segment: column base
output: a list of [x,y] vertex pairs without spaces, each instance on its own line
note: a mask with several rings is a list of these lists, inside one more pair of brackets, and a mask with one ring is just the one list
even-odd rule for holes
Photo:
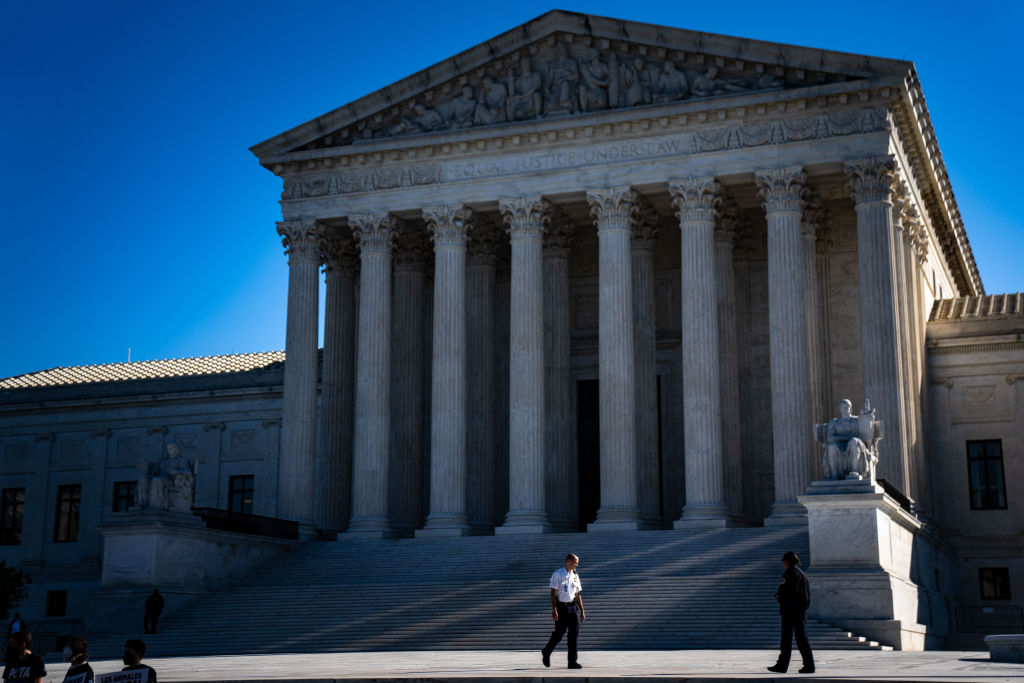
[[634,507],[628,508],[602,508],[598,510],[596,521],[587,526],[588,532],[593,531],[635,531],[643,529],[643,523],[641,519],[639,509]]
[[518,511],[510,511],[506,516],[506,520],[502,526],[496,527],[495,535],[542,533],[550,533],[552,529],[547,513],[543,511],[529,510],[522,510]]
[[472,534],[472,530],[469,525],[468,519],[465,515],[457,514],[447,514],[443,513],[429,515],[424,528],[416,530],[415,537],[451,536],[467,536]]
[[673,528],[678,529],[709,528],[725,528],[733,526],[728,514],[728,510],[724,505],[710,504],[697,504],[684,506],[682,517],[674,523]]
[[805,507],[799,503],[795,502],[777,502],[773,504],[771,516],[765,518],[764,523],[765,527],[791,527],[806,526],[808,522],[807,511]]
[[393,533],[390,527],[390,523],[388,518],[383,516],[362,516],[353,518],[345,532],[339,536],[349,537],[358,536],[372,538],[391,538]]

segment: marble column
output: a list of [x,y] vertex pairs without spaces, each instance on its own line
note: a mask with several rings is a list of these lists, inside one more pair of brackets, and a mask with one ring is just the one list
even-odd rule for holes
[[902,413],[902,389],[900,385],[900,352],[898,346],[898,325],[895,301],[893,262],[892,190],[896,171],[895,160],[890,156],[847,162],[845,166],[857,213],[858,272],[861,313],[861,347],[865,397],[876,411],[877,418],[884,422],[885,437],[878,444],[879,456],[877,476],[886,480],[906,492],[907,475],[904,466],[906,446]]
[[925,333],[926,315],[923,298],[924,264],[927,260],[928,235],[922,224],[916,207],[911,205],[906,208],[903,220],[906,234],[906,249],[911,317],[912,377],[911,375],[915,428],[918,440],[913,450],[913,454],[918,485],[911,494],[916,500],[918,514],[929,515],[934,509],[934,504],[931,500],[930,489],[924,451],[925,443],[924,428],[925,418],[928,408],[925,381]]
[[553,529],[566,532],[577,530],[575,499],[571,492],[576,488],[572,467],[572,420],[571,333],[569,299],[569,257],[575,240],[573,226],[563,214],[553,218],[544,236],[543,264],[544,296],[543,306],[544,322],[545,446],[547,467],[546,492],[548,513]]
[[660,530],[664,526],[659,485],[658,410],[658,388],[654,293],[654,252],[660,218],[653,208],[645,207],[640,211],[632,236],[632,265],[635,371],[636,455],[638,502],[644,527]]
[[770,359],[772,426],[775,497],[771,515],[764,520],[766,525],[806,524],[806,510],[796,499],[803,494],[811,482],[813,452],[808,434],[811,428],[808,392],[808,361],[803,250],[801,227],[806,175],[799,166],[755,171],[755,180],[764,203],[767,225],[769,286]]
[[[814,199],[807,204],[802,214],[801,230],[803,253],[803,286],[807,328],[809,418],[812,424],[822,424],[828,421],[832,412],[826,404],[825,390],[826,382],[824,327],[818,280],[819,276],[817,246],[817,237],[825,215],[818,201]],[[821,478],[820,457],[811,457],[811,474],[813,481]],[[811,452],[816,455],[820,447],[816,445],[812,435],[808,434]]]
[[597,226],[599,247],[599,339],[600,505],[595,522],[589,525],[589,530],[636,530],[642,527],[639,507],[637,503],[634,330],[631,255],[631,238],[637,207],[638,194],[631,186],[587,191],[586,198]]
[[289,266],[286,335],[286,360],[284,374],[282,402],[282,423],[278,469],[277,516],[311,526],[314,522],[314,481],[316,450],[318,349],[319,240],[320,236],[316,222],[310,219],[277,223],[277,230],[285,247]]
[[394,256],[392,329],[396,332],[392,337],[392,433],[390,471],[389,514],[392,527],[398,536],[410,536],[422,524],[424,464],[424,377],[425,351],[424,347],[427,280],[426,270],[430,247],[424,231],[410,223],[405,223],[396,239]]
[[349,217],[349,221],[360,252],[360,272],[355,411],[353,442],[352,515],[347,532],[380,536],[390,536],[389,503],[389,485],[391,424],[390,379],[392,260],[393,241],[397,231],[397,220],[388,214],[364,214]]
[[917,440],[914,431],[912,388],[910,379],[911,367],[911,332],[909,324],[910,309],[909,288],[909,277],[906,269],[905,242],[906,229],[903,223],[904,212],[909,205],[909,191],[904,180],[900,179],[894,185],[892,216],[893,232],[893,254],[892,258],[894,281],[894,298],[897,321],[897,337],[899,346],[900,382],[902,405],[901,416],[907,447],[904,453],[906,478],[905,487],[901,488],[905,495],[913,497],[913,491],[916,487],[916,475],[913,465],[913,448]]
[[415,535],[468,535],[470,530],[466,509],[466,264],[470,210],[461,206],[438,206],[422,210],[434,243],[435,267],[433,322],[433,361],[431,407],[430,504],[425,527]]
[[719,374],[719,337],[714,230],[720,203],[721,186],[713,177],[695,177],[670,182],[669,187],[681,229],[682,310],[682,340],[684,395],[684,426],[686,489],[686,502],[676,527],[706,526],[711,527],[726,526],[729,522],[723,487],[721,412],[721,396]]
[[737,422],[737,416],[744,414],[740,409],[738,328],[734,255],[737,232],[743,220],[736,204],[730,204],[721,213],[715,233],[715,280],[717,292],[718,345],[719,351],[719,382],[721,401],[720,419],[721,429],[724,497],[730,518],[738,523],[746,519],[743,510],[743,479],[741,429]]
[[549,218],[547,202],[537,196],[500,200],[499,207],[507,227],[511,245],[509,444],[509,508],[504,525],[495,531],[499,533],[545,532],[550,529],[545,499],[545,452],[543,289],[543,234]]
[[471,528],[478,533],[488,533],[501,519],[495,505],[495,382],[496,364],[494,324],[497,230],[495,226],[477,221],[470,235],[467,274],[467,472],[466,482],[467,512]]
[[322,244],[326,283],[324,338],[321,391],[321,431],[316,472],[315,518],[317,528],[329,533],[345,530],[350,516],[355,356],[355,281],[359,259],[353,241],[335,229],[325,233]]

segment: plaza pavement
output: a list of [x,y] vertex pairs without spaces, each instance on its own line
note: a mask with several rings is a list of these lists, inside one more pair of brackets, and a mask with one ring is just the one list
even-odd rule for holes
[[[771,674],[765,667],[774,663],[776,652],[765,650],[726,650],[580,651],[581,670],[567,670],[565,649],[555,651],[550,670],[542,667],[539,651],[430,651],[249,655],[144,659],[157,670],[159,683],[221,683],[229,681],[291,681],[295,683],[321,683],[402,679],[409,681],[443,681],[457,679],[464,683],[516,678],[531,682],[581,679],[598,682],[627,678],[637,682],[657,679],[695,683],[699,681],[798,680],[830,681],[846,683],[889,681],[932,683],[1024,683],[1024,664],[990,662],[988,652],[928,652],[815,651],[817,674],[798,675],[799,657],[798,653],[788,675]],[[46,683],[61,683],[68,665],[48,662]],[[98,660],[91,663],[97,674],[120,670],[122,663],[115,660]]]

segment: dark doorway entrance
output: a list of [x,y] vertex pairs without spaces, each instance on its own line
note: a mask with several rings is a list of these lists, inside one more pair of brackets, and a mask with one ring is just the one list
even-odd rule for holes
[[579,380],[577,384],[577,436],[578,508],[579,531],[585,531],[587,526],[595,520],[600,506],[600,471],[599,384],[598,380]]

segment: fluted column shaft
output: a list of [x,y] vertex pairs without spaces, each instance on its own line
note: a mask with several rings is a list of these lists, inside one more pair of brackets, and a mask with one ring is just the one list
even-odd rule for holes
[[630,187],[586,192],[586,197],[597,225],[599,246],[599,334],[600,506],[591,530],[637,529],[640,525],[640,513],[637,505],[634,329],[631,260],[631,232],[637,208],[637,192]]
[[775,496],[772,512],[765,524],[806,523],[806,510],[795,500],[810,485],[812,452],[808,432],[811,428],[808,388],[807,324],[804,293],[804,268],[801,228],[805,174],[798,166],[755,172],[755,178],[764,202],[767,222],[769,289],[770,358]]
[[670,182],[670,188],[681,229],[682,315],[683,326],[682,333],[684,396],[684,424],[686,499],[682,518],[676,526],[702,525],[725,526],[728,511],[724,502],[721,427],[721,400],[719,376],[719,342],[714,235],[721,189],[713,177],[699,177]]
[[501,520],[495,508],[496,489],[495,484],[495,352],[494,319],[496,267],[495,244],[496,236],[493,230],[475,226],[471,240],[467,271],[467,371],[469,380],[467,390],[467,513],[471,528],[488,531]]
[[878,477],[886,479],[902,491],[906,491],[907,477],[904,465],[905,439],[902,417],[902,390],[900,384],[900,361],[898,345],[898,325],[895,301],[893,262],[892,190],[895,172],[895,162],[890,156],[846,163],[846,167],[856,208],[859,288],[861,309],[861,346],[865,396],[876,411],[877,418],[883,421],[885,437],[879,443]]
[[348,533],[390,534],[389,505],[390,432],[391,426],[390,381],[392,258],[393,239],[397,228],[395,220],[387,214],[350,216],[350,224],[360,250],[360,274],[355,411],[353,445],[352,514]]
[[467,208],[455,206],[441,206],[422,210],[434,243],[435,260],[431,412],[431,446],[429,512],[425,527],[416,535],[464,535],[469,533],[465,491],[466,467],[466,252],[470,213]]
[[906,481],[901,489],[906,495],[913,496],[913,490],[916,486],[916,476],[911,459],[915,438],[910,376],[911,370],[911,333],[909,323],[909,294],[904,245],[903,211],[908,204],[908,193],[905,183],[901,180],[898,184],[893,210],[892,218],[894,231],[893,235],[892,270],[894,277],[894,300],[897,319],[897,335],[899,351],[901,402],[901,421],[907,446],[903,454]]
[[319,250],[319,232],[314,220],[278,222],[277,232],[281,235],[288,257],[289,271],[286,334],[286,351],[282,403],[282,423],[278,471],[277,516],[309,524],[314,523],[314,478],[316,453],[318,336]]
[[548,219],[546,202],[538,197],[501,200],[499,206],[508,229],[511,246],[509,441],[509,510],[501,533],[525,531],[541,532],[549,529],[545,498],[545,460],[543,285],[543,233]]
[[[822,424],[830,420],[825,397],[825,357],[823,325],[818,277],[817,232],[824,213],[817,204],[812,204],[804,209],[802,220],[803,286],[807,328],[809,417],[811,424]],[[821,475],[819,458],[811,458],[811,479],[818,479]],[[809,430],[807,437],[813,454],[818,449]]]
[[426,261],[429,247],[423,233],[407,229],[399,235],[395,252],[393,310],[392,368],[392,436],[389,505],[391,525],[400,535],[407,536],[422,524],[424,463],[424,345],[426,300]]
[[724,498],[730,517],[735,520],[743,519],[742,445],[741,432],[736,417],[742,414],[740,407],[737,305],[736,300],[734,250],[738,218],[734,206],[727,214],[720,217],[718,228],[715,232],[715,272],[717,295],[719,370],[719,386],[721,401],[720,419],[721,429]]
[[635,352],[635,367],[638,500],[643,524],[650,528],[663,528],[663,523],[659,485],[658,416],[656,338],[654,300],[654,250],[658,227],[658,214],[651,209],[643,211],[634,229],[632,240],[632,269]]
[[575,486],[572,476],[571,367],[571,331],[569,305],[569,258],[573,242],[572,226],[562,219],[559,225],[552,226],[545,235],[543,262],[544,298],[545,433],[547,472],[546,487],[547,509],[553,528],[562,531],[576,531],[576,513],[571,492]]
[[323,254],[325,263],[326,289],[321,401],[321,433],[316,477],[315,516],[317,528],[328,532],[343,531],[347,525],[350,512],[351,489],[355,351],[355,283],[357,259],[353,242],[332,232],[323,239]]

